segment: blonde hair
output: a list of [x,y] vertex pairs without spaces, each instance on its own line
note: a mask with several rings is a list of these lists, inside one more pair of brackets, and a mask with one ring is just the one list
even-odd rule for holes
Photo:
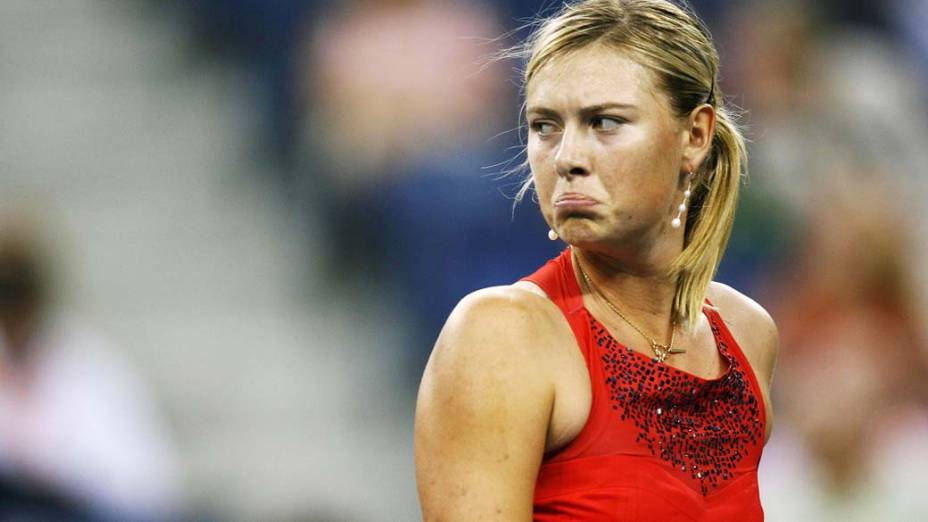
[[[716,127],[709,156],[695,173],[690,207],[685,226],[683,250],[672,263],[669,276],[677,278],[672,311],[672,320],[690,329],[699,317],[708,287],[719,266],[730,236],[737,204],[741,176],[746,166],[745,141],[724,101],[717,82],[719,58],[708,30],[693,12],[668,0],[582,0],[565,6],[553,16],[542,21],[527,42],[514,53],[527,58],[523,79],[523,89],[527,87],[538,71],[553,59],[594,44],[604,44],[630,55],[654,74],[659,87],[667,96],[676,116],[683,119],[704,103],[711,105],[716,113]],[[533,186],[533,179],[530,175],[516,197],[518,201]]]

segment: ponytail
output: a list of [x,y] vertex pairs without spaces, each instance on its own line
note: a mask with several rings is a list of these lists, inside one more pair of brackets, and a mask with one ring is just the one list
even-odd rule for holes
[[731,233],[737,204],[742,173],[745,169],[747,158],[745,140],[728,112],[720,106],[717,110],[716,130],[709,157],[698,175],[690,212],[687,218],[684,240],[684,248],[671,265],[671,275],[678,277],[673,305],[673,321],[690,329],[694,327],[700,314],[708,287],[718,268]]

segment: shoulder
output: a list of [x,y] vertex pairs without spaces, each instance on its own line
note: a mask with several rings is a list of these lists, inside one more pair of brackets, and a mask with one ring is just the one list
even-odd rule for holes
[[771,315],[759,304],[749,297],[729,286],[718,282],[712,282],[706,295],[722,317],[729,329],[763,381],[767,383],[771,380],[778,352],[779,342],[778,329]]
[[549,346],[554,314],[560,313],[553,303],[541,294],[526,286],[508,285],[481,289],[466,296],[458,303],[447,320],[435,345],[430,361],[439,364],[477,357],[503,362],[507,359],[516,359],[530,355],[536,357],[544,355],[544,350]]
[[427,363],[419,391],[419,402],[454,394],[454,401],[470,401],[469,407],[480,408],[483,401],[495,401],[501,394],[514,401],[525,401],[524,407],[551,407],[543,401],[552,400],[558,356],[563,346],[559,322],[552,319],[560,311],[549,299],[522,286],[510,285],[482,289],[465,296],[451,313],[440,333]]
[[508,337],[527,338],[525,337],[543,338],[548,334],[552,319],[560,315],[560,311],[541,289],[530,283],[520,282],[510,285],[484,288],[473,292],[464,297],[452,311],[442,331],[442,335],[454,335],[466,333],[478,327],[482,329],[492,328],[494,333]]
[[731,319],[736,319],[740,322],[746,322],[747,326],[760,327],[767,329],[776,329],[775,323],[769,313],[759,304],[749,297],[728,285],[713,281],[710,285],[706,296],[711,300],[714,306],[720,310],[726,320]]
[[417,477],[424,519],[476,520],[486,518],[529,519],[531,514],[534,483],[543,455],[555,394],[553,350],[546,298],[524,289],[510,286],[484,289],[473,293],[461,300],[449,317],[434,347],[420,384],[416,407],[415,438]]

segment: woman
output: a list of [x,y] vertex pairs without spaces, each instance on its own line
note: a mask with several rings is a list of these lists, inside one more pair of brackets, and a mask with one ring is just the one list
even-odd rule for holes
[[480,290],[464,298],[450,316],[434,348],[420,388],[416,419],[417,478],[425,520],[636,520],[762,520],[756,473],[761,451],[771,427],[769,390],[777,349],[777,333],[771,317],[758,305],[733,289],[712,281],[732,227],[745,144],[726,112],[717,83],[718,56],[705,29],[694,16],[666,0],[586,0],[568,6],[541,25],[529,43],[524,79],[528,133],[527,151],[532,183],[553,239],[561,238],[569,248],[530,276],[510,286]]

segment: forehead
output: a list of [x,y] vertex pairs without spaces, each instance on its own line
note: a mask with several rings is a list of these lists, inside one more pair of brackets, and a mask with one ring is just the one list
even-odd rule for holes
[[567,108],[613,102],[641,106],[660,104],[662,99],[659,95],[651,72],[641,64],[628,57],[627,53],[602,45],[591,45],[554,58],[540,68],[526,87],[526,101],[528,106],[542,106],[552,108]]

